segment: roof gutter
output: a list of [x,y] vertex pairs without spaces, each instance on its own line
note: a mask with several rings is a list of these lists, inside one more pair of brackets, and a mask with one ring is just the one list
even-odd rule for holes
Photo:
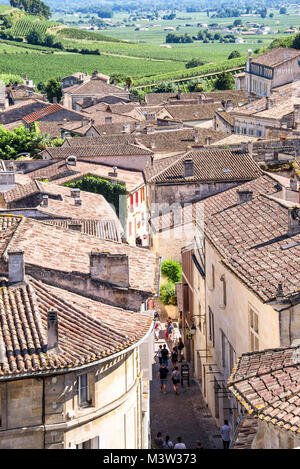
[[0,381],[8,381],[27,378],[48,376],[67,373],[82,370],[88,368],[92,366],[96,366],[106,362],[114,359],[122,355],[131,351],[142,344],[150,336],[154,329],[154,323],[153,312],[147,311],[139,314],[151,314],[152,318],[153,318],[150,326],[146,334],[137,342],[133,344],[127,348],[108,356],[95,361],[82,365],[74,367],[59,369],[61,370],[54,370],[35,372],[29,374],[23,373],[25,374],[6,376],[0,377]]

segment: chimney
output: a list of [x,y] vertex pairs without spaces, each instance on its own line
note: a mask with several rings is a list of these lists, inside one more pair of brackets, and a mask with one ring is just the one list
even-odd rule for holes
[[151,143],[151,149],[155,149],[156,147],[156,145],[155,140],[152,140]]
[[295,207],[293,208],[289,208],[288,211],[288,235],[292,235],[300,233],[300,208]]
[[75,206],[81,206],[82,204],[82,199],[80,197],[76,197],[75,199],[74,197]]
[[89,123],[89,119],[87,118],[83,118],[81,123],[82,125],[81,126],[83,127],[88,125]]
[[129,287],[129,265],[128,256],[125,254],[111,254],[108,252],[90,252],[90,275],[92,279],[117,285],[123,287]]
[[248,152],[252,157],[253,151],[253,143],[254,142],[250,141],[248,143]]
[[243,190],[237,189],[237,204],[243,204],[243,203],[251,201],[253,197],[253,191],[249,190]]
[[225,104],[225,111],[228,112],[232,111],[234,107],[234,104],[232,100],[228,100]]
[[109,117],[105,117],[105,124],[111,124],[112,122],[112,118],[110,115]]
[[48,330],[48,339],[47,350],[49,353],[49,351],[58,347],[58,315],[57,311],[53,308],[49,309],[47,314]]
[[290,178],[289,183],[290,181],[290,190],[297,191],[298,189],[298,184],[296,179]]
[[48,207],[48,202],[49,198],[48,195],[44,194],[42,197],[42,204],[40,204],[44,207]]
[[241,148],[240,153],[246,153],[247,149],[247,143],[243,142],[241,142]]
[[179,101],[181,98],[182,91],[179,89],[176,97]]
[[66,164],[72,166],[76,166],[77,160],[76,156],[72,155],[71,155],[67,157],[66,160]]
[[70,193],[71,197],[76,198],[80,198],[80,189],[78,188],[71,188]]
[[123,133],[130,133],[130,124],[128,123],[124,124],[123,125]]
[[273,97],[267,96],[266,99],[266,109],[271,109],[275,104],[275,98]]
[[293,121],[293,125],[294,129],[299,130],[300,130],[300,104],[294,104]]
[[108,175],[109,176],[113,177],[117,177],[117,166],[113,166],[113,172],[109,172]]
[[75,231],[81,232],[82,230],[82,223],[80,222],[72,221],[68,224],[68,228]]
[[201,94],[199,96],[199,104],[202,104],[203,102],[204,96],[205,95]]
[[207,146],[211,145],[211,136],[207,136],[205,139],[205,145],[209,145]]
[[282,282],[279,282],[278,285],[276,295],[276,300],[280,301],[283,300],[284,297],[283,288]]
[[53,97],[53,104],[56,104],[57,102],[57,97]]
[[196,142],[197,144],[198,140],[199,133],[197,129],[195,129],[194,132],[194,139],[193,137],[194,142]]
[[250,67],[252,59],[252,51],[250,48],[248,51],[248,55],[246,65],[246,71],[249,72],[250,72]]
[[192,159],[187,159],[183,161],[184,167],[184,177],[190,177],[194,176],[194,163]]
[[18,251],[9,251],[8,254],[8,272],[9,282],[14,283],[23,282],[25,278],[24,252],[24,251],[20,250]]

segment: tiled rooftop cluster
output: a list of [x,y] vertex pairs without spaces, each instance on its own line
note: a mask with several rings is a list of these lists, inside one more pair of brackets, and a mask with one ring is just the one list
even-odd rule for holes
[[[261,175],[261,171],[248,152],[221,150],[212,150],[206,149],[204,150],[192,150],[186,153],[182,156],[157,173],[150,176],[147,180],[152,183],[183,183],[199,181],[239,181],[255,179]],[[185,160],[193,160],[194,176],[184,177],[185,172],[184,169]]]
[[286,347],[288,348],[271,349],[257,352],[247,353],[242,355],[228,382],[228,387],[249,413],[254,415],[262,420],[299,435],[300,431],[300,347]]
[[[0,379],[21,376],[66,370],[91,363],[120,351],[135,343],[145,335],[151,324],[152,318],[148,315],[126,311],[90,300],[85,304],[76,304],[71,293],[66,300],[64,292],[57,289],[55,293],[41,282],[29,278],[26,283],[13,286],[3,285],[0,289],[0,315],[1,319],[0,336],[0,342],[6,351],[0,369]],[[59,349],[48,350],[47,325],[47,313],[52,307],[57,311],[58,319],[58,343]]]
[[206,235],[222,256],[222,262],[265,302],[276,299],[279,283],[282,283],[284,296],[289,296],[295,294],[299,291],[300,277],[300,266],[299,262],[300,250],[300,234],[288,234],[289,207],[293,205],[264,195],[259,195],[251,201],[223,210],[209,218],[206,224]]

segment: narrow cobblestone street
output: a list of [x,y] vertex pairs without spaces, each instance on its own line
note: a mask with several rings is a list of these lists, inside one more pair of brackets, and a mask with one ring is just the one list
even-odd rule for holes
[[[167,394],[160,393],[160,382],[156,380],[157,374],[160,366],[156,363],[153,367],[153,377],[150,388],[150,416],[152,436],[152,442],[154,437],[160,431],[164,440],[166,435],[170,436],[171,441],[175,444],[178,436],[181,436],[183,441],[186,445],[187,449],[192,449],[196,448],[197,440],[200,440],[204,449],[222,449],[222,443],[220,435],[220,431],[205,404],[198,384],[192,379],[188,388],[185,381],[184,387],[179,386],[179,395],[174,394],[172,383],[168,375]],[[161,344],[167,343],[165,339],[156,340],[155,347],[155,352]],[[168,369],[172,372],[172,365],[169,359]]]

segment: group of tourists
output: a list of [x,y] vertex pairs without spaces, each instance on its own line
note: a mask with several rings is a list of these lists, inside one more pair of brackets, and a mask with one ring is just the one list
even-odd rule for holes
[[[158,432],[156,438],[155,436],[154,441],[157,450],[158,449],[186,449],[186,444],[182,441],[182,437],[177,437],[177,441],[174,445],[169,435],[166,435],[165,439],[162,438],[162,433]],[[203,449],[203,447],[200,440],[198,440],[197,443],[196,449]]]
[[175,394],[178,394],[178,386],[181,380],[181,376],[177,364],[178,361],[181,361],[181,351],[184,346],[180,338],[180,342],[174,346],[170,357],[169,355],[169,351],[166,346],[166,344],[160,345],[157,352],[157,356],[160,367],[157,376],[157,380],[160,379],[160,386],[161,390],[164,394],[168,393],[166,388],[168,376],[170,374],[170,370],[168,368],[168,362],[169,358],[171,359],[172,367],[170,378],[173,384],[173,387]]

